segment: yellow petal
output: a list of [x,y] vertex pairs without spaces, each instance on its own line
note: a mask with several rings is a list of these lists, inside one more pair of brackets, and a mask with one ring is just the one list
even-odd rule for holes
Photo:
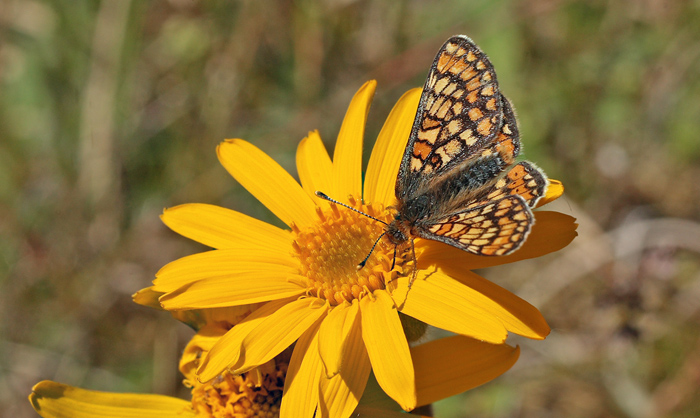
[[346,201],[349,194],[359,198],[362,192],[362,152],[364,131],[367,117],[376,86],[376,81],[372,80],[365,83],[354,96],[349,106],[340,130],[334,152],[333,160],[334,194],[330,196],[341,201]]
[[361,329],[357,328],[358,344],[348,348],[343,359],[343,369],[330,379],[321,376],[321,400],[319,404],[319,412],[321,417],[350,417],[357,406],[364,391],[372,366],[362,341]]
[[125,394],[93,391],[81,389],[50,381],[42,381],[33,387],[32,392],[29,399],[34,409],[44,418],[130,418],[181,418],[194,417],[195,415],[191,408],[190,402],[166,396],[147,394]]
[[397,289],[393,292],[393,297],[402,312],[430,325],[459,334],[470,336],[477,339],[493,343],[503,343],[507,336],[506,328],[496,315],[502,311],[499,305],[481,293],[462,284],[439,271],[432,271],[428,273],[421,271],[408,292],[407,279],[399,279]]
[[291,257],[286,256],[274,257],[271,253],[267,261],[262,250],[242,252],[230,250],[215,250],[182,258],[168,264],[157,273],[153,290],[166,293],[159,299],[161,304],[165,309],[173,310],[211,308],[240,305],[284,298],[303,293],[305,289],[288,280],[297,273],[297,268],[289,265]]
[[257,248],[268,249],[283,248],[288,249],[292,241],[291,234],[287,231],[235,211],[213,205],[203,204],[186,204],[164,210],[161,219],[169,228],[181,235],[210,247],[220,249]]
[[330,378],[339,372],[343,359],[342,351],[347,339],[349,333],[357,317],[359,310],[359,306],[356,302],[350,305],[343,304],[333,307],[322,324],[319,333],[319,354],[324,365],[326,377]]
[[396,179],[402,157],[406,148],[408,139],[416,113],[422,90],[418,87],[407,92],[401,97],[393,108],[379,134],[368,163],[364,187],[364,200],[369,203],[382,203],[386,206],[393,205],[395,198],[395,187]]
[[319,380],[323,374],[323,367],[318,352],[318,330],[321,319],[301,336],[295,345],[286,376],[280,414],[280,418],[313,417],[319,401]]
[[542,256],[566,247],[577,235],[575,218],[558,212],[544,211],[534,211],[536,221],[526,241],[520,249],[507,256],[477,256],[440,242],[429,240],[416,241],[416,251],[421,253],[418,263],[419,268],[425,269],[432,265],[443,266],[451,266],[457,269],[463,269],[470,270],[484,268]]
[[149,287],[140,290],[132,295],[132,300],[137,304],[159,310],[164,310],[157,299],[164,294],[161,292],[156,292],[153,287]]
[[362,326],[362,334],[375,376],[382,389],[405,410],[410,411],[416,407],[416,398],[414,372],[408,344],[393,300],[385,291],[375,291],[372,297],[368,296],[361,299],[360,303]]
[[549,179],[549,185],[547,189],[546,193],[544,197],[538,201],[537,206],[538,207],[542,206],[558,198],[563,194],[564,190],[564,186],[559,180]]
[[477,341],[463,336],[455,336],[433,341],[412,348],[411,352],[415,365],[418,399],[418,405],[426,405],[468,390],[483,384],[499,376],[512,367],[518,359],[520,351],[518,347],[514,347],[504,344],[495,345]]
[[308,136],[301,141],[297,149],[296,158],[297,168],[301,183],[304,189],[307,193],[319,206],[326,207],[329,205],[328,201],[316,197],[315,192],[320,191],[330,195],[334,193],[332,176],[333,170],[333,165],[324,145],[317,131],[311,131]]
[[184,350],[179,363],[179,369],[184,376],[188,379],[196,379],[195,372],[200,362],[200,358],[204,357],[226,332],[226,329],[216,326],[207,326],[201,330],[189,341]]
[[233,250],[215,250],[199,253],[184,257],[169,263],[160,269],[156,274],[152,291],[157,292],[169,292],[191,283],[212,277],[217,277],[227,275],[233,275],[244,272],[257,270],[266,266],[270,267],[270,271],[280,275],[296,273],[299,263],[286,251],[270,251],[262,249],[249,249],[245,251]]
[[316,224],[315,206],[312,200],[295,180],[277,163],[255,146],[241,139],[229,139],[217,146],[217,152],[220,162],[235,179],[254,196],[284,222],[289,225],[295,224],[301,228]]
[[319,411],[321,417],[330,417],[347,418],[353,413],[365,389],[372,367],[363,341],[362,330],[362,324],[358,317],[359,309],[358,303],[353,303],[354,318],[349,315],[345,325],[350,322],[342,352],[342,366],[338,373],[331,378],[321,377],[320,382],[320,398]]
[[551,331],[545,319],[538,309],[526,301],[507,290],[470,271],[461,270],[445,267],[442,272],[493,301],[496,305],[491,305],[488,309],[490,313],[501,321],[508,331],[532,339],[544,339]]
[[284,306],[295,299],[288,299],[272,301],[265,304],[253,312],[241,322],[233,327],[212,346],[209,352],[204,355],[197,371],[198,378],[202,382],[207,382],[213,379],[226,369],[234,364],[239,359],[243,340],[254,330],[268,318]]
[[287,303],[263,321],[243,339],[244,350],[237,362],[232,368],[233,374],[241,374],[253,368],[270,360],[293,343],[319,319],[326,314],[328,308],[315,298],[303,298]]

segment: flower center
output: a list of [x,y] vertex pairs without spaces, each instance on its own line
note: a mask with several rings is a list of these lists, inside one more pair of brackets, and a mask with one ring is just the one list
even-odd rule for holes
[[268,363],[241,375],[234,375],[226,372],[211,382],[204,384],[200,384],[195,381],[192,391],[192,406],[197,418],[235,418],[239,417],[272,418],[279,418],[284,382],[288,366],[287,362],[274,360]]
[[[406,263],[412,258],[404,248],[399,248],[394,261],[394,246],[389,244],[383,239],[377,244],[363,268],[358,268],[358,264],[366,258],[375,242],[384,231],[385,225],[361,214],[332,203],[329,210],[323,211],[318,207],[319,222],[312,227],[302,230],[292,226],[295,237],[293,244],[295,254],[300,260],[300,274],[307,278],[308,293],[326,300],[332,305],[349,302],[377,289],[383,289],[400,275],[410,274],[412,267]],[[387,222],[391,220],[390,215],[380,205],[366,205],[351,197],[350,204],[353,208]]]

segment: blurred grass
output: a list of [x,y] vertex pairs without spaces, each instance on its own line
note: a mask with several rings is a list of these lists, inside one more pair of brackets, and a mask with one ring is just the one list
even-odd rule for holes
[[525,297],[542,310],[555,332],[545,342],[513,341],[523,346],[522,358],[512,371],[488,385],[435,406],[439,417],[692,417],[699,416],[700,320],[700,143],[700,2],[647,0],[618,2],[559,0],[519,1],[397,1],[313,0],[265,2],[128,1],[6,0],[0,6],[0,408],[3,416],[34,417],[26,398],[33,384],[45,378],[93,389],[183,394],[175,364],[190,331],[165,315],[132,304],[129,295],[147,285],[162,264],[203,249],[168,231],[157,219],[163,207],[189,202],[217,203],[278,224],[271,214],[236,184],[217,163],[214,148],[223,138],[240,137],[252,141],[294,174],[294,150],[309,130],[318,129],[331,150],[350,96],[367,78],[380,82],[365,137],[370,146],[393,103],[408,88],[421,86],[435,52],[448,36],[461,32],[473,38],[494,62],[503,91],[513,100],[519,116],[526,155],[568,187],[557,208],[580,219],[580,238],[558,255],[482,272],[485,276]]

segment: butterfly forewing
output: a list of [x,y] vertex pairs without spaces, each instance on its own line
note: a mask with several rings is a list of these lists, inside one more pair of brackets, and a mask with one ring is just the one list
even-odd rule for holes
[[469,157],[478,156],[485,147],[490,146],[501,128],[503,115],[503,105],[493,67],[484,53],[466,36],[457,36],[448,40],[442,47],[434,61],[423,91],[416,117],[401,164],[396,186],[396,194],[398,199],[409,199],[429,186],[425,183],[436,177],[444,175],[465,162]]
[[501,96],[501,105],[503,112],[502,122],[498,133],[492,142],[486,144],[484,148],[479,154],[482,158],[492,154],[499,154],[503,161],[504,167],[513,163],[515,159],[519,155],[520,149],[520,143],[519,132],[515,115],[510,102],[503,96]]

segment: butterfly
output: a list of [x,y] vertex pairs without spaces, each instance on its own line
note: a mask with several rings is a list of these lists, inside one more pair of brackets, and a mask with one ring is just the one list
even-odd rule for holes
[[[549,183],[546,174],[534,164],[528,161],[514,162],[520,151],[520,141],[516,118],[510,102],[501,94],[493,65],[477,45],[468,36],[460,35],[448,39],[438,52],[431,66],[422,94],[407,145],[400,164],[395,186],[395,218],[386,227],[384,234],[395,249],[410,242],[415,262],[414,238],[439,241],[476,255],[498,256],[511,254],[523,245],[534,223],[532,209],[544,195]],[[323,193],[317,192],[320,197],[328,198]]]

